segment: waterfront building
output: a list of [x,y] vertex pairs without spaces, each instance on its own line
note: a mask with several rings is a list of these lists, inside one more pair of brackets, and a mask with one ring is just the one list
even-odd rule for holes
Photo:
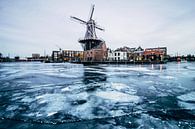
[[32,55],[32,59],[39,59],[40,58],[40,54],[38,53],[33,53]]
[[159,47],[155,48],[146,48],[145,51],[159,51],[163,52],[164,55],[167,55],[167,47]]
[[61,51],[52,51],[52,61],[55,62],[62,62],[62,56]]
[[127,61],[127,51],[119,49],[113,50],[109,49],[108,52],[107,60],[112,61]]
[[108,48],[107,49],[107,60],[109,61],[113,61],[114,60],[113,55],[114,51]]
[[[47,58],[44,56],[40,56],[40,54],[38,53],[33,53],[31,57],[27,57],[26,59],[28,59],[26,61],[43,61]],[[16,60],[20,61],[24,61],[26,60],[21,59],[17,59],[20,57],[15,57],[15,61],[18,61]]]
[[127,47],[125,48],[127,51],[127,60],[133,62],[134,60],[134,59],[136,48],[131,48]]
[[19,56],[15,56],[14,59],[16,61],[20,61],[20,57]]
[[0,53],[0,62],[3,62],[3,55],[4,54]]
[[131,56],[130,56],[133,61],[138,61],[138,62],[143,60],[143,56],[144,50],[140,45],[139,47],[135,49],[133,53],[131,53]]
[[141,47],[136,48],[134,47],[132,48],[126,46],[116,49],[116,51],[120,51],[128,53],[126,54],[128,55],[123,54],[126,56],[128,57],[125,57],[125,60],[132,62],[135,61],[141,61],[142,60],[143,50]]
[[167,48],[165,47],[160,47],[156,48],[146,48],[143,54],[143,56],[144,60],[149,61],[163,61],[167,55]]
[[99,45],[92,49],[88,50],[86,50],[83,52],[84,56],[84,61],[105,61],[107,57],[107,50],[105,42],[100,43]]
[[83,59],[83,51],[79,51],[69,50],[64,50],[63,49],[62,54],[63,61],[68,62],[78,61],[82,61]]

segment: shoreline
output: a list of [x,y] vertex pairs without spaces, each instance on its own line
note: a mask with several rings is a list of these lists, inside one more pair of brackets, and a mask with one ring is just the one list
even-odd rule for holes
[[160,61],[157,62],[157,61],[150,62],[146,61],[148,62],[144,61],[135,62],[129,61],[83,61],[81,62],[69,62],[71,63],[80,64],[87,65],[91,65],[106,64],[117,64],[115,65],[121,64],[125,64],[123,65],[130,64],[164,64],[168,62]]
[[151,64],[165,64],[173,62],[179,62],[183,63],[190,62],[195,62],[195,61],[134,61],[136,62],[128,61],[81,61],[75,62],[77,61],[64,62],[58,61],[60,62],[44,61],[7,61],[5,62],[0,62],[0,64],[3,63],[23,63],[34,62],[49,63],[69,63],[76,64],[91,65],[106,64],[121,65],[132,64],[130,65],[136,64],[134,65],[138,64],[142,64],[144,65]]

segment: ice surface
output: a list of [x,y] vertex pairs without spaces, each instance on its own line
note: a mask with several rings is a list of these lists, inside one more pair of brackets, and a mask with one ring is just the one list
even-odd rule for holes
[[38,96],[35,98],[39,100],[37,101],[41,103],[45,103],[49,104],[45,107],[42,107],[40,110],[44,112],[48,115],[52,113],[53,112],[57,112],[64,109],[66,107],[66,103],[65,105],[66,98],[65,95],[61,94],[43,94],[45,95]]
[[190,103],[179,101],[178,103],[180,104],[178,105],[185,109],[194,110],[195,110],[195,103]]
[[112,71],[127,71],[125,72],[132,71],[139,71],[146,72],[150,71],[150,70],[144,67],[139,66],[135,67],[118,67],[114,66],[116,67],[110,67],[105,69]]
[[195,92],[191,92],[180,96],[178,96],[178,99],[182,100],[180,102],[179,100],[179,105],[184,108],[186,109],[195,110]]
[[[51,128],[51,125],[45,123],[53,124],[64,123],[56,126],[54,124],[52,127],[57,128],[110,128],[116,129],[121,128],[168,128],[191,128],[195,126],[194,117],[195,88],[194,85],[195,84],[194,77],[195,79],[194,63],[183,63],[179,64],[175,63],[171,63],[160,65],[105,65],[85,66],[76,64],[64,63],[0,63],[0,128],[19,128],[23,127],[36,128]],[[74,121],[80,121],[78,123]]]
[[66,87],[61,90],[63,91],[70,91],[70,87]]
[[194,101],[195,103],[195,92],[191,92],[180,96],[178,96],[179,99],[183,101]]
[[134,95],[130,95],[116,91],[101,91],[100,93],[99,91],[96,95],[105,99],[108,99],[112,101],[121,102],[129,102],[138,103],[139,101],[139,97]]
[[111,83],[112,87],[115,89],[120,90],[128,88],[129,87],[125,84],[121,83]]

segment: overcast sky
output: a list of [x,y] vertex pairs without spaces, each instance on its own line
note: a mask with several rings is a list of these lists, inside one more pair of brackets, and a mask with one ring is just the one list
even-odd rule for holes
[[22,57],[29,56],[33,53],[40,53],[42,56],[45,52],[50,55],[53,50],[58,50],[56,44],[63,49],[83,50],[78,42],[78,39],[83,37],[87,28],[83,25],[70,19],[70,15],[78,17],[84,20],[88,20],[90,9],[92,4],[95,4],[95,9],[93,18],[96,20],[97,24],[105,28],[105,33],[96,29],[97,36],[102,38],[106,41],[107,47],[114,49],[124,46],[133,47],[143,46],[143,48],[167,46],[168,50],[168,53],[174,55],[178,52],[180,54],[189,54],[187,53],[195,54],[195,0],[83,0],[81,1],[75,0],[5,0],[0,0],[0,51],[5,57],[9,54],[13,56],[17,55]]

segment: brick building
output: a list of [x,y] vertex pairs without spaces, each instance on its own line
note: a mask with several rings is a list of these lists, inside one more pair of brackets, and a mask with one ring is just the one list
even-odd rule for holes
[[85,50],[83,53],[84,59],[84,61],[102,61],[106,60],[107,54],[107,50],[105,42],[101,42],[99,45],[89,50]]
[[83,59],[83,51],[79,51],[69,50],[64,50],[63,49],[62,54],[63,61],[67,62],[74,61],[82,61]]
[[146,48],[143,54],[143,56],[144,60],[151,61],[163,61],[167,54],[167,48],[165,47],[160,47],[156,48]]

